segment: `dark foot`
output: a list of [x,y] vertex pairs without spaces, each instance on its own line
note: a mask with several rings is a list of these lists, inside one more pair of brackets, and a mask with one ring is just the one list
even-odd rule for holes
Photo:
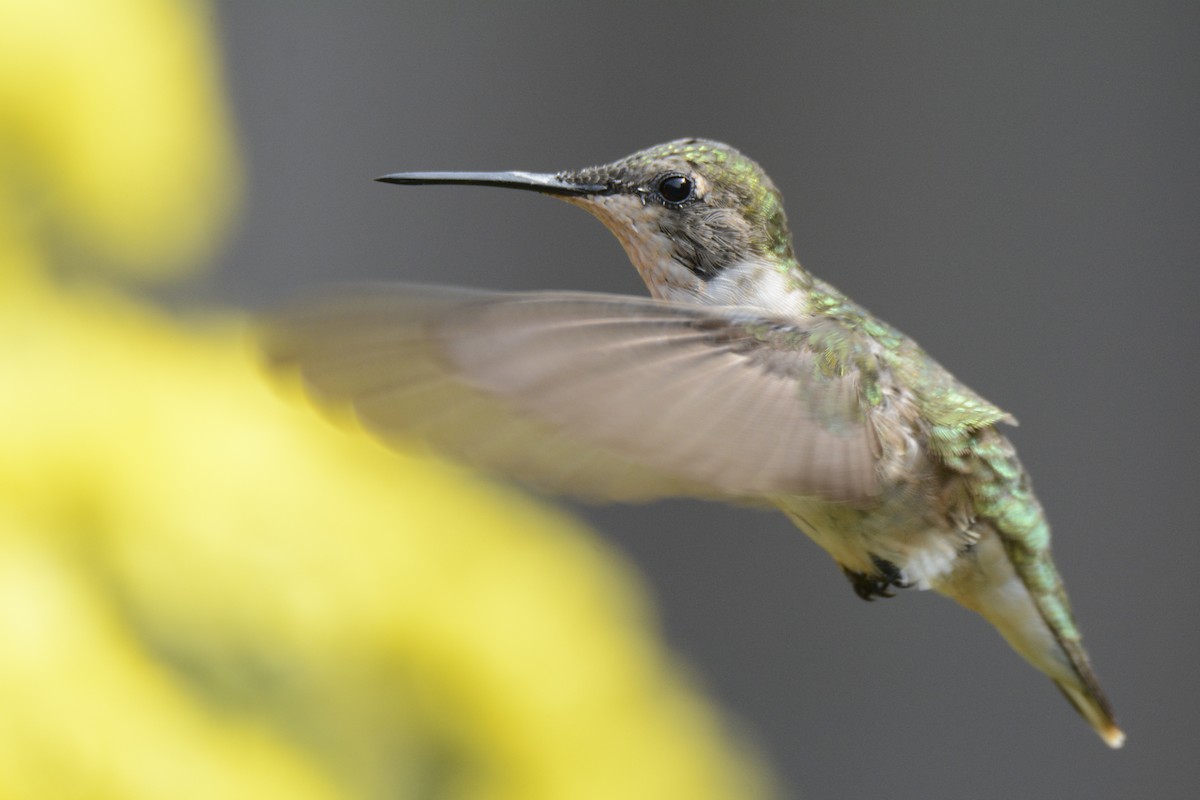
[[893,588],[905,588],[909,585],[903,581],[900,569],[894,564],[876,556],[872,556],[872,562],[876,569],[875,573],[869,574],[852,571],[843,567],[843,571],[851,582],[855,592],[859,597],[867,601],[872,601],[877,597],[889,598],[894,596]]

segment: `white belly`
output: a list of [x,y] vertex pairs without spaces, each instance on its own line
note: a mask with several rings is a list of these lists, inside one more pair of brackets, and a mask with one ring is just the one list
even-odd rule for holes
[[843,505],[799,498],[776,498],[776,502],[792,521],[833,557],[842,566],[854,572],[870,575],[878,572],[873,557],[893,563],[901,572],[904,583],[923,590],[934,587],[953,570],[966,542],[964,535],[949,524],[896,503],[866,512]]

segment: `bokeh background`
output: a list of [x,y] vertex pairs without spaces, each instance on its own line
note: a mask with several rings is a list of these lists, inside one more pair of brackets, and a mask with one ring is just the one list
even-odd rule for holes
[[[60,781],[41,794],[2,781],[15,742],[56,742],[22,749],[24,774],[95,777],[113,752],[137,762],[109,796],[154,796],[155,780],[217,797],[197,776],[240,774],[245,796],[510,797],[1195,797],[1197,783],[1200,532],[1192,509],[1200,447],[1197,299],[1200,295],[1200,8],[1184,3],[661,4],[224,2],[3,2],[0,11],[52,21],[10,40],[41,43],[47,54],[0,39],[7,179],[21,187],[0,231],[38,290],[9,291],[10,343],[29,338],[15,320],[81,332],[43,350],[90,371],[61,387],[43,352],[9,346],[9,386],[42,376],[56,413],[74,418],[95,386],[112,386],[127,438],[53,440],[72,454],[47,485],[25,460],[51,450],[26,421],[47,412],[44,394],[5,417],[10,498],[40,497],[55,545],[36,529],[6,556],[9,609],[49,596],[64,573],[58,616],[7,615],[10,660],[5,706],[35,709],[0,723],[0,792],[12,797],[69,796]],[[530,194],[471,188],[407,189],[370,181],[398,169],[574,169],[687,134],[726,140],[759,160],[783,190],[801,262],[919,341],[959,377],[1022,420],[1012,433],[1055,527],[1055,551],[1091,654],[1130,740],[1120,753],[1107,750],[1053,689],[979,619],[930,593],[862,604],[829,559],[778,515],[685,501],[629,508],[539,504],[438,463],[385,453],[268,388],[234,344],[240,311],[258,312],[318,283],[386,278],[492,287],[644,291],[609,233],[578,210]],[[115,81],[189,75],[191,89],[111,91],[84,116],[65,117],[58,83],[33,84],[15,52],[56,76],[83,48],[89,80],[124,62]],[[102,601],[103,623],[122,631],[120,658],[72,640],[75,672],[13,657],[58,630],[104,631],[92,611]],[[81,447],[101,466],[135,456],[118,515],[96,512],[116,490],[106,484],[63,511],[59,484],[77,488]],[[183,13],[177,40],[142,22],[163,52],[146,62],[106,24],[122,9],[152,21]],[[170,483],[179,445],[156,428],[151,451],[129,433],[164,404],[176,409],[163,426],[189,430],[190,469]],[[100,123],[140,115],[181,127],[175,156]],[[123,162],[49,157],[62,133],[132,152]],[[50,189],[118,164],[106,201]],[[106,353],[139,358],[126,373],[76,346],[114,328]],[[234,497],[247,510],[235,526],[203,516]],[[158,715],[113,728],[111,718],[144,702]],[[42,109],[41,127],[11,125],[22,102]],[[498,618],[486,613],[516,584],[529,589]],[[173,263],[208,263],[204,272],[160,280]],[[155,699],[140,699],[141,670],[153,672]],[[203,112],[173,109],[195,95]],[[587,533],[553,505],[590,522]],[[131,206],[130,223],[104,215]]]

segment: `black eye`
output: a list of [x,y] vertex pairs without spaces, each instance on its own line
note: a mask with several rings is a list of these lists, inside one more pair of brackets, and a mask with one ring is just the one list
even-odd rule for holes
[[677,174],[670,174],[658,179],[657,190],[664,200],[671,203],[681,203],[692,197],[694,186],[692,180],[685,176]]

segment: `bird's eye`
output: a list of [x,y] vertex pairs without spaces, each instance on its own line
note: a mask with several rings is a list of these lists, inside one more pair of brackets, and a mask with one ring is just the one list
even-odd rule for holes
[[694,188],[694,182],[684,175],[676,174],[669,174],[659,179],[657,185],[657,191],[666,202],[673,203],[683,203],[692,197]]

